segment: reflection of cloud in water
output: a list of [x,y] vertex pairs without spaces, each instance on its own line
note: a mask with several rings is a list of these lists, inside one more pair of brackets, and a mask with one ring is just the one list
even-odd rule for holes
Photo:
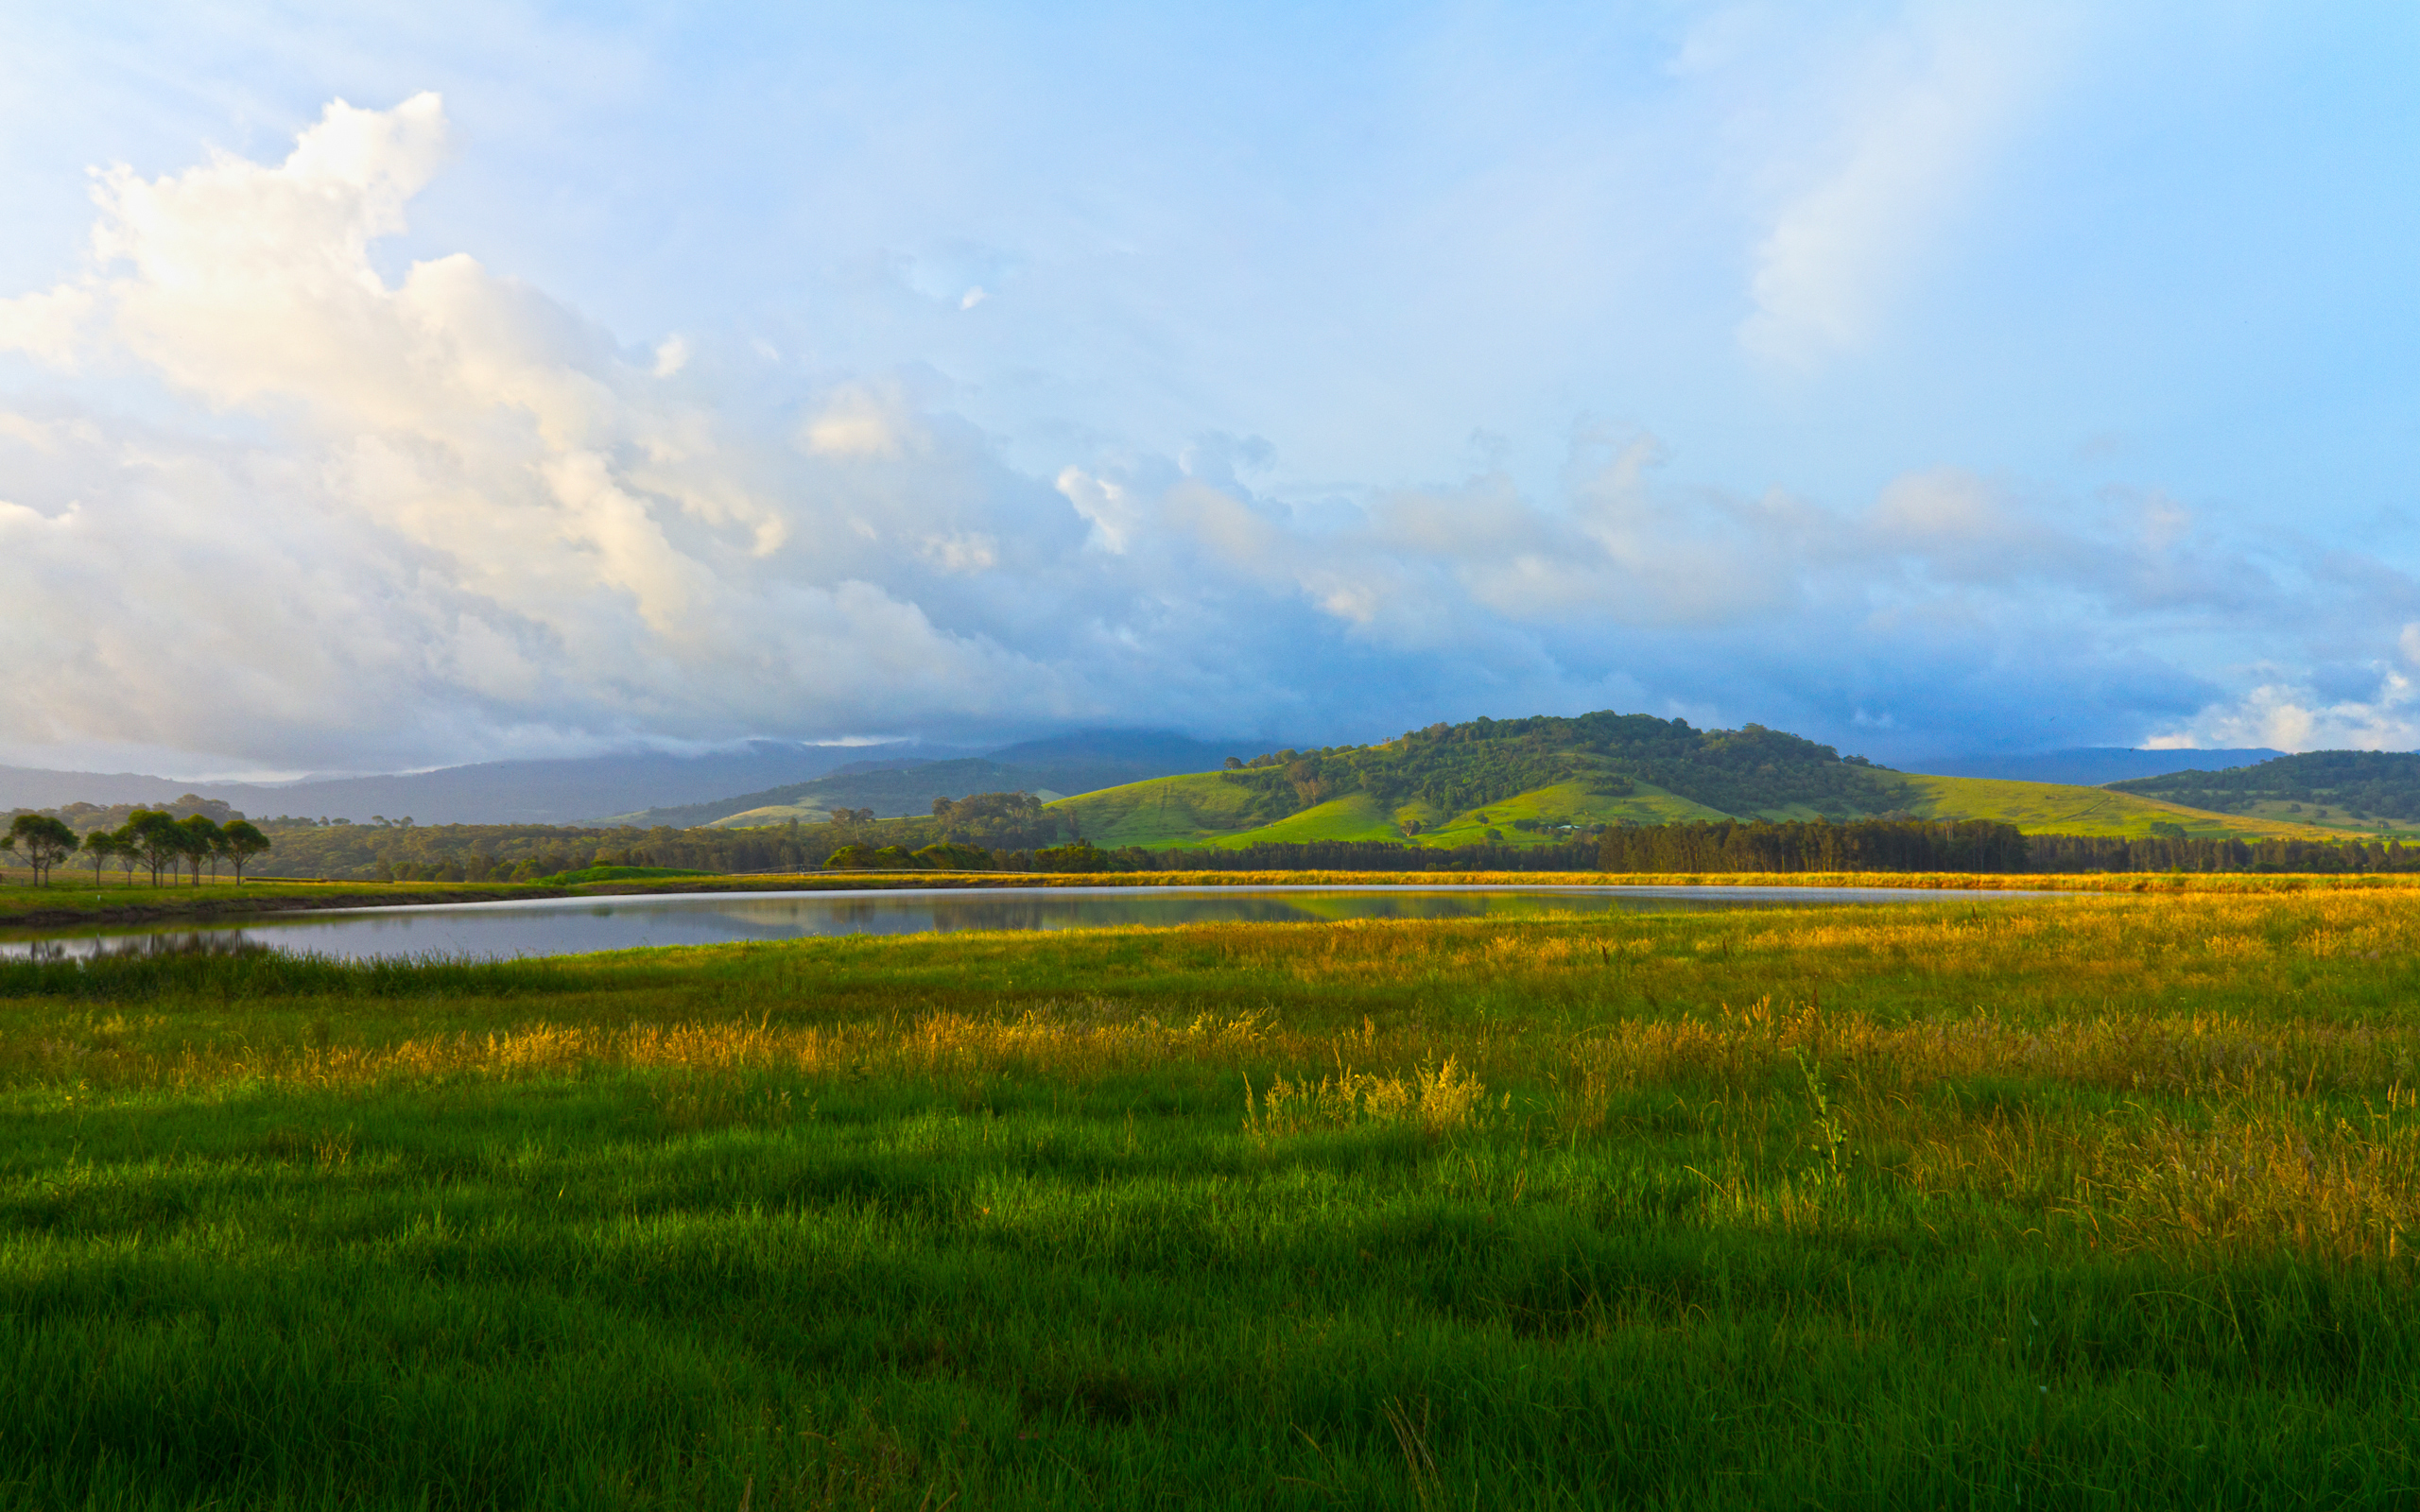
[[1965,904],[2028,895],[1927,892],[1910,889],[1749,888],[1688,889],[1604,887],[1564,889],[1140,888],[908,890],[860,893],[701,894],[387,908],[327,913],[260,921],[241,929],[151,931],[0,943],[0,957],[60,959],[147,954],[244,954],[272,949],[356,960],[441,956],[489,958],[581,954],[640,947],[713,944],[843,936],[1182,925],[1213,922],[1272,923],[1368,919],[1583,917],[1608,914],[1853,904],[1898,905],[1952,899]]

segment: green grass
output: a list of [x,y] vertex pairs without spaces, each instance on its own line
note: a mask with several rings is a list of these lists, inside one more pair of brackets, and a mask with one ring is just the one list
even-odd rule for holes
[[2358,819],[2351,816],[2341,802],[2325,803],[2279,799],[2254,801],[2231,816],[2291,827],[2299,834],[2344,839],[2382,836],[2409,838],[2420,832],[2420,826],[2375,816]]
[[[1388,812],[1366,794],[1348,794],[1267,825],[1245,828],[1245,790],[1210,773],[1151,781],[1059,801],[1080,816],[1084,834],[1104,846],[1237,848],[1256,843],[1320,840],[1403,840],[1405,820],[1420,822],[1419,845],[1452,846],[1495,841],[1515,846],[1555,843],[1566,837],[1545,828],[1521,832],[1512,821],[1528,817],[1547,826],[1567,823],[1655,825],[1720,819],[1731,816],[1642,782],[1621,798],[1592,792],[1583,782],[1563,782],[1457,814],[1443,814],[1417,800]],[[2346,821],[2335,829],[2295,820],[2291,815],[2222,816],[2107,789],[2038,782],[1909,775],[1917,796],[1909,810],[1921,818],[1994,818],[2030,833],[2145,837],[2155,823],[2174,823],[2194,836],[2341,838],[2367,829]],[[1813,811],[1777,810],[1752,817],[1812,819]]]
[[2410,1228],[2420,1216],[2420,923],[2395,893],[2022,901],[1847,910],[839,939],[493,965],[358,966],[240,954],[0,965],[0,1506],[709,1507],[2392,1505],[2414,1495],[2420,1349]]
[[1551,844],[1567,836],[1512,829],[1512,820],[1527,817],[1544,822],[1658,824],[1725,817],[1718,812],[1640,782],[1631,794],[1616,798],[1596,793],[1580,782],[1561,783],[1459,814],[1443,814],[1418,800],[1387,811],[1368,794],[1347,794],[1268,824],[1247,827],[1247,790],[1212,773],[1158,779],[1061,800],[1051,806],[1079,815],[1086,836],[1101,846],[1237,848],[1258,843],[1323,840],[1405,840],[1405,820],[1416,820],[1422,827],[1416,842],[1427,845],[1471,844],[1486,840],[1489,828],[1498,829],[1504,844]]
[[543,880],[553,885],[567,886],[592,883],[707,877],[719,874],[699,870],[669,868],[610,865],[593,867],[556,874]]
[[1305,842],[1321,840],[1377,840],[1402,842],[1405,833],[1369,794],[1356,793],[1311,807],[1267,825],[1209,840],[1204,843],[1231,849],[1265,842]]
[[1157,848],[1197,841],[1246,827],[1245,810],[1253,795],[1248,788],[1222,780],[1216,772],[1156,779],[1060,799],[1048,806],[1076,816],[1085,837],[1103,847],[1137,846]]
[[1571,782],[1536,790],[1435,821],[1419,837],[1423,844],[1451,846],[1489,841],[1492,829],[1502,843],[1517,846],[1560,843],[1570,837],[1543,828],[1528,832],[1514,828],[1514,821],[1529,817],[1543,826],[1634,823],[1655,825],[1720,819],[1727,816],[1643,782],[1633,782],[1633,792],[1617,797],[1591,791],[1584,782]]
[[2153,823],[2176,823],[2194,837],[2258,837],[2342,838],[2342,833],[2280,819],[2217,814],[2102,788],[1998,780],[1912,775],[1908,779],[1925,797],[1910,808],[1919,817],[1952,819],[1979,818],[2012,823],[2027,833],[2145,837]]

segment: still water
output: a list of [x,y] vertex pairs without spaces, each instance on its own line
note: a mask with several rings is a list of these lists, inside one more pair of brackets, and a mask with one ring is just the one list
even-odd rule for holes
[[1861,904],[1898,905],[1945,901],[1977,903],[2038,894],[1880,888],[1568,886],[1282,886],[994,888],[647,895],[337,910],[289,915],[231,927],[186,926],[0,939],[0,958],[69,958],[153,950],[265,948],[352,960],[424,957],[510,958],[652,947],[848,935],[1176,925],[1208,921],[1316,921],[1364,919],[1443,919]]

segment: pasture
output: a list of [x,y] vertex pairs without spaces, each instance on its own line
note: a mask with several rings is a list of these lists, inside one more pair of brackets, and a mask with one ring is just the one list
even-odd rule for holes
[[2407,890],[2240,878],[2171,893],[1730,913],[852,938],[516,963],[348,967],[265,955],[188,954],[0,966],[0,1506],[688,1507],[2376,1506],[2420,1492],[2420,1330],[2411,1246],[2420,1214],[2420,926]]

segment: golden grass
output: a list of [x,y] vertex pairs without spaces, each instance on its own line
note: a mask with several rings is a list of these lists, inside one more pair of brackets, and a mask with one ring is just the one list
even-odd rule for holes
[[[2420,956],[2420,918],[2392,885],[2007,901],[1969,909],[1231,924],[1102,931],[1050,940],[1003,934],[798,947],[801,962],[852,950],[904,974],[889,998],[829,999],[793,987],[717,995],[662,1022],[596,1022],[594,997],[534,998],[509,1026],[337,1043],[322,1029],[289,1040],[232,1035],[178,1040],[161,1012],[101,1008],[0,1035],[0,1071],[36,1104],[148,1085],[205,1098],[280,1087],[340,1091],[461,1079],[505,1081],[628,1074],[656,1078],[664,1114],[679,1127],[787,1120],[798,1110],[766,1077],[844,1083],[908,1079],[967,1103],[1005,1076],[1087,1084],[1183,1073],[1245,1089],[1245,1129],[1262,1145],[1325,1130],[1407,1128],[1443,1139],[1502,1118],[1551,1139],[1632,1139],[1677,1123],[1725,1151],[1700,1173],[1725,1222],[1850,1226],[1875,1192],[1970,1194],[2039,1211],[2042,1226],[2108,1248],[2281,1249],[2402,1261],[2420,1212],[2420,1019],[2387,1006],[2365,1017],[2318,1004],[2312,983],[2383,979]],[[1123,953],[1133,975],[1076,967],[1098,989],[1018,994],[1005,983],[1056,949]],[[1260,1005],[1170,1013],[1143,983],[1173,971],[1253,985]],[[1511,1018],[1435,1018],[1425,1007],[1477,991]],[[972,980],[994,1005],[937,1006],[916,994]],[[1305,1005],[1344,1000],[1382,1005],[1342,1030]],[[700,966],[760,959],[736,947],[695,952]],[[1854,1004],[1886,981],[1898,995],[1879,1013]],[[333,1168],[349,1153],[323,1140],[309,1157]],[[1525,1018],[1520,1003],[1571,1005]]]
[[1021,886],[1270,886],[1273,885],[1452,887],[1457,886],[1651,886],[1715,889],[1743,887],[1843,887],[1970,891],[2017,890],[2105,893],[2292,893],[2321,891],[2402,890],[2420,887],[2420,873],[2303,874],[2220,873],[2115,873],[1816,872],[1642,873],[1503,871],[1416,871],[1412,872],[1207,870],[1084,874],[964,874],[988,879],[984,885]]

